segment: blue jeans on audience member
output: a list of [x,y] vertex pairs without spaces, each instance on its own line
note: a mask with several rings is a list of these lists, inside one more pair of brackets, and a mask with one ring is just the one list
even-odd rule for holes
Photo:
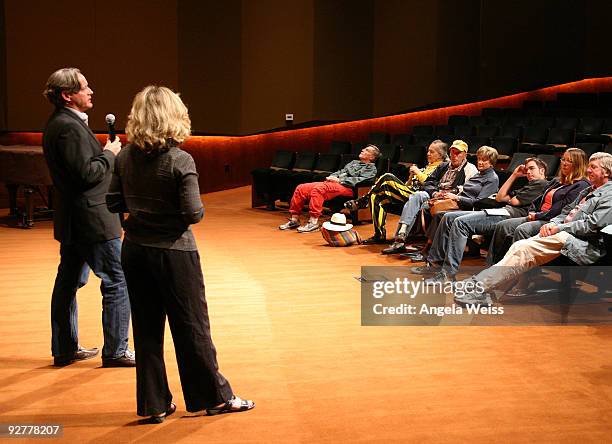
[[407,232],[410,232],[419,213],[424,204],[428,201],[430,197],[427,192],[423,191],[418,191],[410,196],[408,200],[404,205],[400,218],[399,222],[403,224],[407,225]]
[[500,216],[488,215],[483,211],[455,211],[444,214],[435,234],[432,245],[427,258],[428,262],[443,262],[443,269],[448,273],[452,275],[456,274],[460,265],[468,239],[474,234],[488,235],[493,233],[497,224],[501,221],[508,218],[507,216]]
[[111,240],[88,244],[60,244],[60,262],[52,295],[51,308],[52,340],[52,356],[68,355],[78,349],[78,308],[76,298],[77,290],[87,283],[90,268],[101,279],[102,307],[102,321],[104,340],[102,358],[111,359],[123,356],[127,348],[128,342],[130,315],[130,306],[127,288],[120,260],[121,254],[121,240],[117,238]]

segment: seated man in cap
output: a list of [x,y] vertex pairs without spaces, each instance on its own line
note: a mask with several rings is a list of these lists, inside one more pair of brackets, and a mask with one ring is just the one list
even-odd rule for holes
[[430,174],[424,182],[421,190],[410,195],[403,208],[402,215],[395,237],[395,241],[392,247],[383,250],[383,254],[387,254],[400,253],[405,251],[404,244],[409,231],[406,227],[411,226],[414,221],[410,222],[411,212],[415,208],[414,219],[424,202],[431,198],[445,191],[459,191],[462,187],[465,181],[470,178],[478,172],[476,167],[472,164],[467,162],[467,155],[468,147],[466,143],[460,140],[455,140],[451,146],[449,151],[450,157],[450,162],[443,162]]
[[[491,235],[495,230],[496,225],[500,222],[511,217],[526,216],[529,204],[542,193],[547,183],[545,179],[546,165],[542,160],[535,158],[529,158],[515,169],[496,195],[496,201],[506,203],[503,214],[489,214],[485,211],[454,211],[445,213],[442,218],[434,237],[431,248],[426,261],[434,267],[442,265],[437,274],[430,278],[431,281],[444,281],[453,279],[459,268],[468,239],[474,234]],[[526,177],[528,181],[526,185],[514,191],[509,191],[519,177]]]
[[[377,172],[375,162],[380,155],[379,149],[374,145],[369,144],[359,153],[359,160],[350,161],[344,168],[329,175],[324,182],[316,182],[301,184],[296,188],[290,203],[290,212],[291,216],[288,222],[279,226],[280,231],[297,228],[299,233],[311,232],[319,229],[318,220],[323,210],[323,203],[338,196],[354,196],[352,187],[363,181],[373,179]],[[309,221],[305,224],[300,226],[299,217],[307,200],[309,200]]]
[[364,244],[382,243],[386,242],[386,235],[385,226],[387,209],[395,205],[404,204],[418,189],[441,163],[448,160],[447,155],[447,144],[439,140],[435,140],[430,145],[427,152],[428,165],[423,170],[412,164],[409,170],[410,174],[407,181],[403,181],[391,173],[384,174],[378,178],[374,186],[363,196],[356,200],[352,200],[345,203],[345,207],[351,210],[355,210],[359,208],[365,208],[369,203],[371,210],[374,229],[374,235],[370,238],[363,241]]
[[538,235],[514,243],[501,261],[467,280],[456,283],[465,289],[474,289],[461,296],[455,296],[455,301],[463,305],[492,305],[490,292],[530,269],[547,263],[562,255],[567,257],[578,265],[586,265],[593,264],[606,255],[606,251],[601,230],[612,223],[612,183],[609,179],[612,175],[612,155],[602,152],[597,152],[590,157],[587,174],[591,186],[581,191],[573,202],[565,206],[560,215],[555,217],[548,223],[542,226]]

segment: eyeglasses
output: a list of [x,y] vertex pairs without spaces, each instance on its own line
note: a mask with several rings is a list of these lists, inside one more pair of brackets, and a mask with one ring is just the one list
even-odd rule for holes
[[573,161],[568,159],[562,158],[561,157],[561,162],[566,163],[572,164],[573,162]]

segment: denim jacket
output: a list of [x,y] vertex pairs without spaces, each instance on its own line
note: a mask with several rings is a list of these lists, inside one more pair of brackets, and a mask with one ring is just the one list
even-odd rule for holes
[[348,187],[352,187],[363,181],[375,178],[377,171],[375,163],[365,163],[358,160],[353,160],[343,168],[329,175],[340,179],[340,184]]

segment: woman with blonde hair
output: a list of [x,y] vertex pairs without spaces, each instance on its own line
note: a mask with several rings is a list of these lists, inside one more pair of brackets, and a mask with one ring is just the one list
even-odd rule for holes
[[558,177],[551,180],[547,185],[544,192],[531,204],[526,217],[511,218],[501,222],[497,225],[488,250],[487,263],[491,265],[500,261],[514,242],[534,236],[539,233],[540,228],[553,218],[560,214],[564,206],[572,202],[581,191],[590,185],[586,178],[586,170],[588,162],[585,152],[577,148],[568,148],[564,153],[561,159],[561,164]]
[[132,311],[137,373],[137,414],[149,417],[141,422],[160,423],[176,410],[168,384],[163,355],[165,321],[167,315],[172,333],[186,407],[189,412],[205,411],[209,415],[244,411],[254,408],[254,403],[234,396],[229,383],[218,370],[215,348],[211,339],[207,305],[204,293],[204,284],[198,251],[190,225],[201,221],[204,210],[200,199],[198,176],[193,158],[178,147],[190,134],[190,120],[187,109],[178,95],[166,87],[148,86],[136,95],[128,119],[126,131],[129,144],[118,155],[106,203],[111,211],[130,213],[123,225],[125,232],[122,254],[122,263],[127,283]]

